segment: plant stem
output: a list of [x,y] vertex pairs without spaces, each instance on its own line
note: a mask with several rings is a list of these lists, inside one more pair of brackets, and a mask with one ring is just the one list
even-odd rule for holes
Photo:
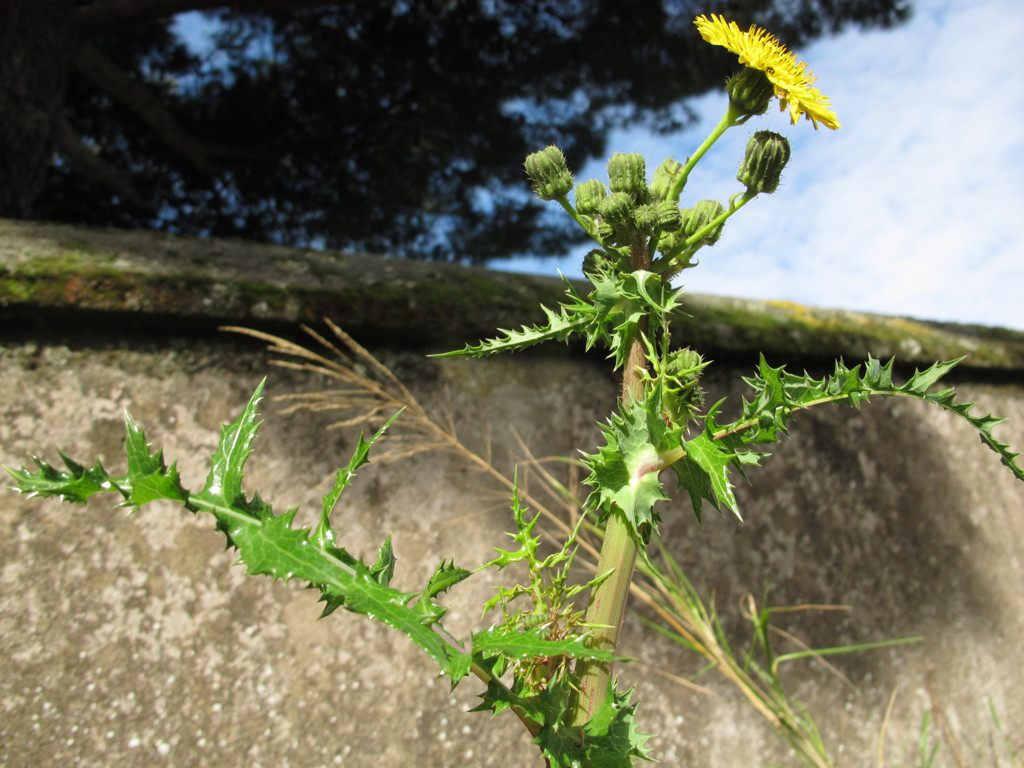
[[[617,646],[638,553],[637,544],[624,512],[614,509],[607,522],[596,572],[597,576],[610,572],[610,576],[600,582],[592,592],[585,620],[590,630],[590,647],[613,651]],[[612,661],[582,660],[577,668],[578,690],[571,708],[571,725],[581,725],[591,719],[608,695]],[[631,344],[624,369],[620,399],[623,409],[643,401],[645,384],[641,373],[646,369],[647,359],[641,335],[647,332],[647,323],[643,322]],[[630,244],[631,266],[634,271],[649,269],[650,261],[646,243],[641,239]]]
[[688,159],[666,197],[667,200],[678,201],[689,174],[702,157],[721,136],[727,130],[740,124],[744,121],[744,117],[734,106],[730,101],[725,113],[719,122],[698,148]]

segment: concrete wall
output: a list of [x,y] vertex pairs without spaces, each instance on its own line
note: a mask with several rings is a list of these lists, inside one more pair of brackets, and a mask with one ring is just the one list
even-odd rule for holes
[[[323,621],[309,591],[242,575],[210,523],[159,503],[130,518],[104,498],[76,507],[6,494],[0,500],[0,763],[12,766],[472,766],[539,765],[535,751],[513,717],[466,714],[480,690],[471,678],[451,693],[406,638],[344,611]],[[510,424],[538,454],[591,448],[616,395],[603,360],[566,348],[486,361],[427,361],[422,356],[479,337],[472,301],[462,302],[443,328],[436,324],[451,290],[480,302],[479,312],[505,326],[529,320],[533,297],[557,295],[558,286],[538,280],[363,257],[352,269],[399,286],[381,306],[373,280],[354,281],[310,269],[322,256],[217,243],[205,246],[245,256],[231,270],[212,259],[205,280],[191,241],[120,239],[118,234],[1,223],[0,463],[20,466],[32,452],[56,462],[56,446],[78,459],[121,469],[122,412],[127,408],[180,468],[186,486],[201,487],[221,422],[234,416],[269,371],[265,420],[246,483],[281,509],[298,503],[312,516],[334,468],[347,460],[356,438],[352,430],[325,430],[324,415],[286,414],[273,397],[326,387],[321,377],[273,368],[260,343],[213,330],[225,318],[291,332],[295,321],[326,310],[359,333],[429,409],[453,412],[461,436],[512,468]],[[663,507],[665,538],[695,584],[712,592],[729,630],[743,646],[740,596],[767,592],[772,604],[843,603],[852,611],[781,616],[780,624],[818,647],[922,634],[919,644],[835,659],[852,688],[808,662],[794,662],[785,677],[789,690],[813,712],[840,765],[873,765],[888,697],[898,690],[886,738],[886,766],[911,765],[923,711],[938,703],[951,729],[978,748],[967,764],[991,766],[988,697],[1020,752],[1024,735],[1024,491],[966,424],[915,401],[882,400],[858,409],[819,409],[795,420],[791,436],[739,492],[744,525],[708,512],[701,530],[684,501]],[[957,383],[963,397],[1010,420],[996,432],[1005,442],[1024,447],[1024,388],[1021,334],[695,297],[696,339],[719,361],[708,375],[709,398],[739,399],[759,338],[767,338],[773,361],[813,366],[840,353],[850,362],[863,350],[927,358],[937,346],[978,352]],[[442,556],[473,568],[504,543],[509,514],[494,486],[451,454],[422,454],[399,464],[367,466],[346,496],[338,521],[351,551],[370,554],[389,532],[394,536],[400,587],[421,584]],[[638,660],[620,668],[623,679],[637,687],[640,723],[662,765],[720,767],[794,763],[763,721],[711,670],[697,680],[712,693],[694,692],[658,674],[695,675],[702,663],[628,617],[621,649]],[[482,627],[477,607],[493,590],[494,574],[482,574],[455,591],[449,624],[457,635]],[[275,263],[287,274],[320,274],[316,298],[297,278],[275,280]],[[935,765],[957,765],[945,746]]]

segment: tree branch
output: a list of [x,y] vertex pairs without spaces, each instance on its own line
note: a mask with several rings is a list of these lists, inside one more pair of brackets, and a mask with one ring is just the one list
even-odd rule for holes
[[60,116],[56,122],[53,136],[61,153],[66,156],[74,167],[111,191],[126,203],[152,215],[156,210],[152,203],[144,198],[135,187],[120,171],[115,165],[104,160],[83,143],[72,126],[64,116]]
[[162,140],[183,157],[195,168],[205,175],[214,176],[214,170],[209,158],[210,148],[183,129],[150,90],[119,67],[91,44],[84,44],[75,62],[76,68],[99,88],[134,113],[156,133]]
[[326,7],[347,4],[356,0],[112,0],[102,3],[79,7],[75,12],[75,21],[86,37],[116,32],[132,26],[153,22],[186,12],[231,9],[242,11],[283,11],[321,6]]
[[134,113],[166,143],[196,169],[206,176],[213,176],[222,169],[217,160],[275,162],[287,153],[299,151],[305,147],[306,141],[293,147],[270,146],[263,144],[241,146],[202,141],[183,128],[151,90],[117,65],[94,46],[86,42],[75,62],[75,67],[96,86]]

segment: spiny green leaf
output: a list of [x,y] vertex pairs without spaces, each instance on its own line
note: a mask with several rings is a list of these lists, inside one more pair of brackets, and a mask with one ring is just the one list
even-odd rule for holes
[[647,323],[647,333],[653,336],[667,321],[668,317],[680,307],[682,289],[674,289],[657,274],[642,270],[624,273],[609,270],[595,272],[590,278],[596,288],[590,296],[596,311],[597,319],[605,329],[615,369],[624,367],[632,342],[641,337],[641,329]]
[[136,509],[149,501],[164,499],[187,503],[188,493],[181,485],[176,466],[166,467],[160,451],[150,454],[143,429],[126,413],[126,436],[125,447],[129,471],[122,477],[111,477],[98,460],[88,469],[63,453],[58,452],[68,472],[60,471],[35,456],[31,458],[39,470],[34,473],[25,469],[17,470],[4,467],[18,482],[16,488],[20,493],[55,498],[69,502],[83,502],[95,493],[116,492],[123,497],[122,505]]
[[583,747],[587,753],[587,762],[583,763],[588,768],[626,768],[634,763],[632,758],[651,760],[644,744],[651,736],[639,733],[635,720],[636,705],[630,703],[632,689],[624,692],[612,691],[612,695],[606,697],[591,719],[583,727],[584,736]]
[[681,486],[687,489],[690,494],[692,505],[699,524],[702,520],[702,502],[706,499],[717,509],[721,510],[723,505],[741,519],[729,476],[729,467],[736,461],[737,455],[723,445],[714,442],[705,432],[684,443],[685,457],[672,465]]
[[491,710],[497,713],[507,708],[513,708],[538,725],[534,741],[541,749],[543,757],[551,768],[631,768],[635,758],[650,760],[644,744],[650,736],[639,733],[635,723],[636,705],[630,704],[631,690],[623,693],[610,688],[608,695],[590,720],[582,726],[565,725],[566,705],[569,696],[568,683],[562,679],[553,679],[547,688],[531,695],[522,696],[497,683],[489,684],[488,689],[481,697],[483,702],[473,711]]
[[472,573],[465,569],[456,567],[452,560],[442,560],[429,581],[423,593],[423,597],[428,600],[445,591],[469,577]]
[[369,441],[364,440],[363,433],[359,435],[356,448],[346,469],[339,469],[336,474],[334,484],[331,490],[323,497],[319,523],[314,531],[313,538],[319,544],[326,546],[334,543],[335,534],[330,525],[330,516],[342,493],[351,483],[355,476],[357,470],[368,462],[370,449],[400,415],[402,410],[396,413],[381,426]]
[[374,564],[368,568],[369,575],[382,586],[388,586],[393,576],[395,565],[397,561],[393,553],[391,541],[390,534],[378,551],[378,557]]
[[1002,462],[1015,477],[1024,481],[1024,471],[1016,460],[1020,454],[995,437],[992,429],[1003,420],[990,415],[977,416],[970,413],[975,404],[957,402],[952,388],[934,392],[929,391],[961,360],[938,362],[924,371],[917,370],[903,385],[895,384],[893,377],[893,358],[884,364],[874,357],[869,357],[861,374],[861,366],[849,368],[841,361],[837,362],[833,374],[818,380],[806,374],[796,375],[769,366],[762,356],[757,375],[743,379],[756,391],[753,401],[743,400],[742,417],[731,423],[721,424],[716,421],[720,403],[710,409],[705,419],[705,432],[716,441],[721,441],[736,453],[739,462],[744,461],[742,446],[776,442],[785,434],[788,421],[800,410],[827,403],[836,403],[858,407],[873,395],[911,397],[937,405],[964,419],[978,430],[981,440],[1000,456]]
[[549,341],[564,341],[575,331],[579,331],[589,322],[589,318],[571,314],[564,306],[558,314],[546,307],[540,306],[547,318],[547,323],[543,325],[524,326],[521,330],[498,329],[501,336],[486,340],[477,345],[468,344],[463,349],[432,355],[434,357],[480,357],[507,351],[517,351]]
[[243,507],[245,501],[242,491],[242,484],[244,465],[252,452],[251,443],[259,427],[258,416],[258,405],[261,400],[265,382],[265,378],[259,385],[240,416],[234,422],[222,426],[221,438],[204,487],[200,495],[206,498],[225,500],[230,507],[241,501]]
[[506,351],[518,351],[548,341],[565,341],[574,333],[582,333],[586,338],[586,348],[590,349],[595,343],[603,338],[603,330],[600,325],[593,305],[580,297],[570,282],[563,277],[568,300],[559,303],[559,311],[555,312],[542,305],[540,306],[548,321],[544,325],[525,326],[519,331],[499,329],[500,336],[482,342],[478,345],[467,345],[462,349],[434,355],[432,357],[451,357],[460,356],[479,357]]
[[524,561],[533,566],[537,564],[537,552],[542,536],[533,536],[532,532],[540,517],[539,513],[527,521],[526,516],[527,509],[523,504],[518,492],[518,473],[516,472],[513,483],[512,505],[514,522],[516,527],[516,532],[507,534],[521,547],[517,550],[504,550],[497,547],[492,548],[498,553],[498,557],[482,565],[480,569],[496,566],[501,570],[511,564]]
[[486,691],[480,695],[481,703],[471,711],[491,711],[496,714],[513,707],[525,717],[541,726],[550,726],[559,724],[564,716],[568,702],[569,686],[563,678],[553,678],[545,689],[525,695],[512,690],[496,679],[490,680]]
[[167,468],[160,450],[150,454],[143,429],[126,412],[126,454],[128,462],[128,475],[131,479],[132,490],[128,502],[136,509],[152,500],[167,499],[182,502],[187,501],[187,493],[181,485],[176,463]]
[[[262,382],[237,420],[224,426],[203,491],[190,495],[180,484],[175,466],[166,467],[161,452],[150,453],[143,430],[127,415],[126,453],[129,471],[122,477],[112,478],[98,462],[89,470],[62,454],[67,471],[60,471],[36,458],[37,471],[8,469],[21,492],[79,502],[99,492],[116,492],[131,507],[158,499],[178,501],[191,511],[211,513],[249,571],[284,580],[301,579],[320,592],[325,615],[339,607],[374,618],[411,636],[455,682],[466,675],[473,658],[433,629],[446,610],[426,599],[413,603],[420,593],[403,593],[388,586],[395,563],[389,540],[381,547],[375,563],[369,566],[334,544],[334,535],[326,523],[318,527],[317,535],[295,525],[296,508],[277,516],[258,494],[247,500],[242,489],[243,470],[259,426],[258,405],[264,387]],[[383,432],[383,428],[368,442],[361,440],[347,473],[325,500],[321,516],[329,515],[338,495],[356,469],[366,462],[368,449]],[[455,568],[449,567],[446,576],[454,583]]]
[[606,444],[599,449],[597,454],[583,456],[583,462],[591,471],[585,482],[593,488],[586,505],[592,509],[600,509],[605,516],[617,508],[624,513],[637,540],[644,540],[660,520],[653,507],[657,501],[668,500],[658,476],[662,465],[661,455],[678,446],[679,430],[667,426],[660,416],[660,410],[654,403],[639,403],[630,407],[623,413],[614,414],[603,428]]
[[19,469],[3,467],[16,481],[15,491],[31,496],[50,497],[68,502],[80,503],[96,493],[116,491],[122,495],[126,501],[130,498],[131,488],[127,481],[127,477],[111,478],[98,459],[92,468],[87,469],[64,454],[58,451],[63,463],[69,471],[65,472],[57,469],[35,456],[30,457],[38,470],[33,472],[25,468]]
[[473,635],[473,653],[486,658],[499,654],[513,659],[541,658],[555,656],[566,656],[610,661],[623,659],[610,652],[586,647],[584,635],[568,639],[553,640],[545,637],[547,630],[543,627],[537,627],[524,632],[497,627]]

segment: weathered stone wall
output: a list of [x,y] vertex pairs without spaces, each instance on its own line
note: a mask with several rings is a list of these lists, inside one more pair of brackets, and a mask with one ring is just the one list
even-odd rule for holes
[[[535,452],[551,456],[593,447],[616,392],[603,360],[566,348],[485,361],[428,361],[422,356],[479,337],[475,303],[493,326],[527,322],[536,296],[557,299],[557,282],[364,257],[338,266],[320,255],[213,242],[206,266],[188,241],[145,237],[0,223],[0,464],[21,465],[32,452],[57,461],[56,448],[119,470],[125,408],[179,466],[186,486],[201,487],[221,422],[236,415],[262,377],[269,373],[265,418],[246,482],[282,509],[299,503],[312,516],[336,466],[346,461],[356,438],[352,430],[325,430],[325,415],[286,414],[274,397],[328,386],[321,377],[273,368],[259,342],[213,330],[224,319],[286,331],[324,311],[358,332],[428,408],[453,412],[461,436],[512,469],[510,424]],[[0,764],[15,766],[494,766],[539,764],[514,717],[466,714],[480,688],[471,678],[451,693],[406,638],[344,611],[322,621],[311,592],[243,575],[210,523],[159,503],[130,518],[103,498],[75,507],[7,494],[0,501]],[[663,506],[665,539],[699,589],[712,592],[738,647],[745,643],[739,601],[748,591],[775,604],[842,603],[852,610],[779,615],[778,623],[817,647],[921,635],[922,643],[833,659],[851,684],[845,684],[808,661],[793,662],[785,678],[791,692],[809,707],[843,765],[873,765],[886,704],[898,689],[886,736],[886,765],[911,764],[922,713],[938,703],[952,728],[979,749],[971,765],[989,765],[989,697],[1019,750],[1024,735],[1024,491],[966,424],[920,402],[881,400],[858,409],[820,409],[795,419],[791,435],[738,492],[745,524],[707,512],[702,530],[684,501]],[[709,398],[737,401],[757,348],[767,345],[773,361],[815,366],[828,357],[897,353],[915,360],[975,350],[958,383],[962,396],[1008,419],[997,435],[1024,447],[1022,334],[696,297],[694,338],[719,361],[708,375]],[[399,560],[396,584],[415,588],[444,556],[471,568],[504,543],[509,514],[494,486],[452,454],[422,454],[400,463],[365,467],[336,517],[350,550],[369,555],[390,532]],[[640,723],[663,765],[723,767],[792,763],[768,727],[713,670],[696,679],[710,694],[686,688],[658,674],[694,675],[702,662],[629,617],[621,651],[638,659],[620,672],[637,690]],[[496,582],[487,572],[456,589],[448,622],[457,636],[481,627],[478,607]]]

